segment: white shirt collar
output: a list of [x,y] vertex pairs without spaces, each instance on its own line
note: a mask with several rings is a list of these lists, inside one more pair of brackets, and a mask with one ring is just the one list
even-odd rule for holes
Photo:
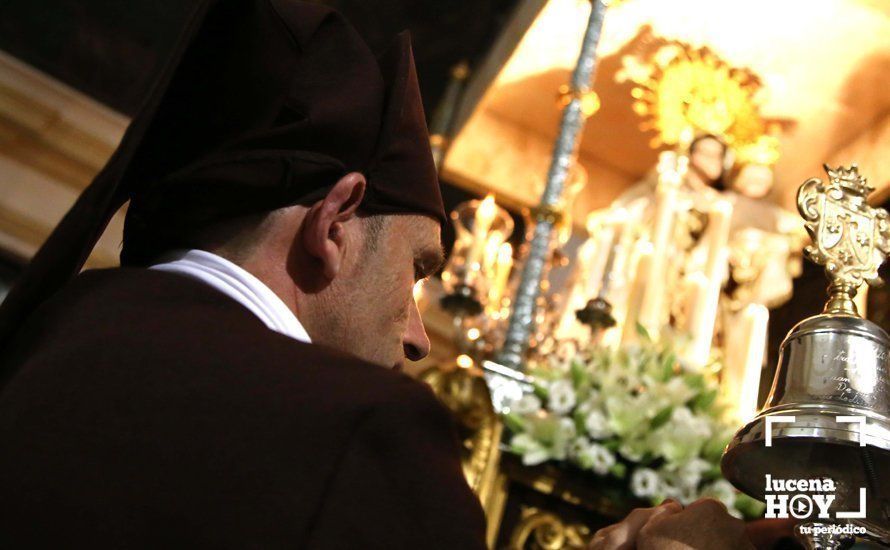
[[311,343],[310,337],[296,316],[270,288],[250,273],[239,266],[217,255],[202,250],[192,249],[172,251],[162,256],[150,269],[182,274],[204,282],[235,300],[253,313],[270,329],[303,342]]

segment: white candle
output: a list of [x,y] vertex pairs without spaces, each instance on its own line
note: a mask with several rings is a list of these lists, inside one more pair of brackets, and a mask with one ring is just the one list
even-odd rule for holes
[[629,214],[625,208],[619,208],[610,213],[608,224],[609,231],[605,231],[601,246],[606,249],[603,255],[602,267],[598,267],[598,271],[592,275],[596,275],[596,280],[591,279],[594,287],[588,289],[588,299],[599,298],[608,299],[609,283],[611,282],[612,274],[615,269],[616,258],[628,220]]
[[671,186],[660,186],[657,194],[656,215],[652,241],[653,250],[651,258],[650,277],[646,286],[640,308],[639,321],[652,335],[657,335],[664,320],[664,308],[666,287],[665,283],[671,244],[673,237],[676,208],[678,200],[677,190]]
[[638,340],[637,325],[639,319],[642,302],[652,270],[652,261],[654,250],[651,243],[646,242],[641,245],[634,279],[627,300],[622,332],[622,343],[631,342]]
[[728,246],[733,207],[729,201],[721,199],[716,201],[709,213],[708,222],[705,238],[708,253],[705,268],[705,272],[709,278],[715,275],[723,276],[726,268],[726,258],[722,256],[724,249]]
[[697,271],[690,274],[686,277],[686,293],[685,318],[683,328],[690,336],[694,330],[694,321],[700,313],[696,310],[704,306],[704,302],[708,291],[708,279],[702,271]]
[[708,228],[704,237],[707,248],[707,257],[704,272],[708,282],[702,296],[696,299],[691,321],[691,332],[692,340],[688,359],[693,365],[699,368],[705,366],[709,359],[720,295],[728,264],[728,245],[730,224],[732,213],[732,204],[725,200],[718,200],[709,214]]
[[728,328],[725,364],[721,376],[721,384],[724,397],[738,423],[746,423],[756,415],[761,374],[766,346],[769,313],[765,306],[758,304],[749,304],[734,318],[734,322]]
[[590,270],[590,266],[597,249],[597,241],[593,238],[589,238],[580,247],[577,255],[578,263],[577,269],[573,274],[569,292],[567,296],[564,309],[561,314],[560,322],[556,332],[556,336],[559,340],[570,338],[576,326],[576,311],[584,307],[587,302],[588,274]]
[[610,252],[612,250],[615,231],[608,223],[599,228],[597,237],[591,240],[594,244],[592,248],[590,260],[585,274],[586,286],[584,294],[588,300],[596,297],[602,284],[603,279]]

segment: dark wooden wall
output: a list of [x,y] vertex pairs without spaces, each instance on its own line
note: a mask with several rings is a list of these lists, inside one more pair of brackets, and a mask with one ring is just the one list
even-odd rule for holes
[[[189,0],[4,0],[0,5],[0,48],[119,111],[133,115],[162,61],[166,57],[190,7]],[[431,113],[447,83],[450,67],[462,59],[476,60],[484,55],[517,0],[319,0],[342,12],[356,27],[375,51],[382,51],[397,32],[408,28],[412,35],[419,76],[427,112]]]

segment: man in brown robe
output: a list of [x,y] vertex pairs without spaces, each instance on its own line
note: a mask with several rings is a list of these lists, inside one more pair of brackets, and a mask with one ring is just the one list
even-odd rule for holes
[[[114,156],[35,259],[2,310],[2,388],[0,412],[0,547],[142,547],[479,548],[484,546],[484,517],[462,475],[451,418],[427,387],[399,372],[402,361],[423,358],[430,348],[411,292],[416,281],[435,272],[442,255],[439,232],[445,217],[429,147],[409,43],[404,35],[378,60],[341,16],[323,7],[284,0],[223,0],[199,3],[171,63]],[[121,268],[85,272],[72,278],[112,212],[129,198]]]
[[[479,504],[463,478],[451,419],[427,387],[398,372],[403,362],[424,357],[430,348],[411,292],[415,282],[433,273],[441,261],[440,226],[445,221],[407,36],[403,36],[378,60],[341,16],[323,7],[286,0],[200,0],[169,63],[111,160],[54,231],[0,311],[0,547],[429,548],[484,548],[484,520]],[[120,268],[77,273],[111,215],[129,200]],[[616,525],[603,540],[631,540],[643,522]]]

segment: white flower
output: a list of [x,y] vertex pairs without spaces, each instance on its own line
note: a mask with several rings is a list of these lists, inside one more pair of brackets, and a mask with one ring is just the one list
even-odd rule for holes
[[613,433],[609,426],[608,420],[603,413],[599,410],[594,409],[587,414],[584,425],[589,436],[595,439],[603,439],[609,436]]
[[600,475],[606,475],[609,471],[616,461],[614,454],[605,447],[594,442],[581,452],[578,458],[579,463],[583,468],[590,469]]
[[702,474],[706,472],[711,468],[711,464],[707,461],[699,457],[695,457],[688,461],[682,463],[671,469],[673,473],[678,485],[685,488],[697,488],[701,480]]
[[711,436],[710,422],[707,418],[695,416],[687,407],[677,407],[672,412],[671,418],[665,425],[649,435],[649,442],[653,451],[658,455],[662,456],[672,463],[678,464],[698,456],[703,446]]
[[649,412],[643,400],[643,396],[632,396],[625,392],[617,392],[607,397],[605,401],[610,429],[615,433],[624,437],[629,437],[642,431],[648,426],[647,417]]
[[591,411],[597,409],[602,409],[604,404],[601,394],[597,389],[591,388],[586,399],[577,406],[577,411],[585,415]]
[[557,424],[552,444],[551,453],[552,457],[559,460],[563,460],[567,458],[570,446],[577,434],[576,428],[574,423],[571,419],[565,418],[560,418]]
[[570,381],[566,380],[557,380],[549,385],[548,408],[553,412],[560,415],[568,414],[576,403],[576,393]]
[[647,442],[643,439],[629,439],[622,442],[618,450],[619,453],[628,460],[635,462],[639,462],[643,457],[648,449]]
[[586,451],[590,445],[591,442],[585,437],[581,436],[576,438],[569,444],[568,449],[568,457],[576,461],[578,461],[580,455]]
[[658,475],[654,470],[647,468],[638,468],[633,472],[630,483],[632,493],[639,498],[648,498],[657,495],[660,489],[660,479]]
[[683,378],[679,376],[674,376],[666,383],[653,385],[652,392],[668,404],[676,406],[685,404],[696,395],[696,391],[685,382]]
[[728,510],[733,509],[736,497],[735,489],[733,487],[726,479],[718,479],[705,487],[701,492],[702,496],[714,498],[718,500],[726,506]]
[[550,454],[545,446],[528,434],[518,434],[511,438],[510,445],[513,452],[522,455],[523,464],[528,465],[536,465],[545,462],[550,458]]
[[698,488],[703,473],[712,467],[709,462],[699,458],[695,458],[687,462],[677,465],[668,464],[660,471],[664,485],[663,493],[666,498],[674,498],[685,505],[691,503],[701,497]]
[[511,411],[517,414],[521,414],[521,415],[534,413],[540,410],[542,406],[541,400],[534,394],[524,394],[520,399],[513,401],[510,405]]

